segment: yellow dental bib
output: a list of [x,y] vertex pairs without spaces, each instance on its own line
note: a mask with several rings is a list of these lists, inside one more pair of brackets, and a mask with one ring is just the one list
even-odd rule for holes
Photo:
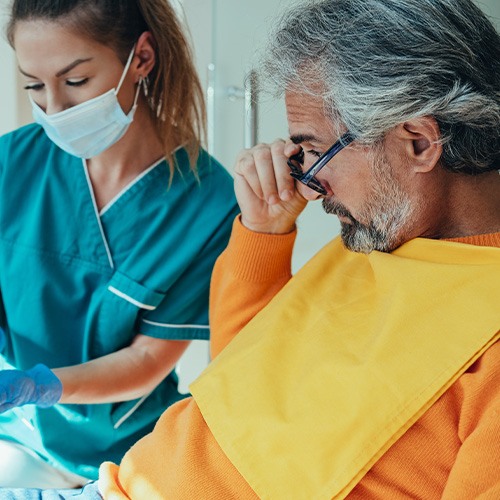
[[261,499],[319,499],[344,498],[371,467],[387,450],[500,335],[500,249],[416,238],[390,254],[376,252],[366,255],[346,251],[338,238],[326,247],[290,281],[265,309],[248,324],[190,388],[207,424],[224,452]]

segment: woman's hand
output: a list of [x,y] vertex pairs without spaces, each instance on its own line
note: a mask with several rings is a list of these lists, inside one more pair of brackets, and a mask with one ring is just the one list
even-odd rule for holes
[[282,140],[276,140],[271,145],[261,144],[241,152],[237,159],[234,172],[235,176],[235,192],[242,213],[241,218],[242,224],[249,229],[256,232],[279,234],[289,233],[294,229],[296,219],[306,206],[307,202],[296,189],[294,180],[290,175],[290,170],[287,164],[288,157],[300,151],[299,147],[291,142],[287,143]]
[[60,400],[62,393],[62,384],[58,377],[48,368],[44,364],[39,364],[29,370],[4,370],[0,371],[0,413],[15,407],[22,406],[26,404],[34,404],[44,408],[52,406]]

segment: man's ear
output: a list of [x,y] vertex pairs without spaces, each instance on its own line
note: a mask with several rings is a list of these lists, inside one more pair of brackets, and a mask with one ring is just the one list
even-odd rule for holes
[[139,80],[139,78],[146,78],[153,68],[156,62],[155,41],[151,33],[147,31],[142,33],[137,41],[135,49],[135,54],[131,69],[134,72],[136,84]]
[[399,125],[396,131],[398,136],[403,142],[408,162],[413,167],[415,172],[428,172],[432,170],[439,161],[442,154],[442,146],[440,142],[441,135],[438,123],[432,116],[422,116],[405,122]]

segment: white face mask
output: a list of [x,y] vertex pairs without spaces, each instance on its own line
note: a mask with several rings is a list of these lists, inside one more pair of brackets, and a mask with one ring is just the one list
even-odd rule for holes
[[117,142],[124,135],[133,119],[136,110],[141,81],[137,88],[132,108],[127,116],[123,111],[118,101],[117,96],[131,63],[135,49],[135,45],[130,54],[118,85],[116,89],[112,89],[105,93],[75,106],[54,114],[48,115],[34,102],[30,95],[33,117],[36,122],[41,125],[49,138],[59,147],[70,154],[82,158],[90,158],[99,154]]

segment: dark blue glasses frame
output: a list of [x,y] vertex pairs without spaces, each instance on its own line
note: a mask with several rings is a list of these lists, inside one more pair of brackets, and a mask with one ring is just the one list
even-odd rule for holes
[[292,156],[288,159],[287,163],[291,171],[290,173],[291,177],[312,189],[322,195],[326,195],[328,193],[319,180],[315,178],[317,174],[332,158],[344,148],[354,141],[354,137],[350,132],[346,132],[323,154],[318,159],[304,174],[302,168],[304,156],[304,151]]

